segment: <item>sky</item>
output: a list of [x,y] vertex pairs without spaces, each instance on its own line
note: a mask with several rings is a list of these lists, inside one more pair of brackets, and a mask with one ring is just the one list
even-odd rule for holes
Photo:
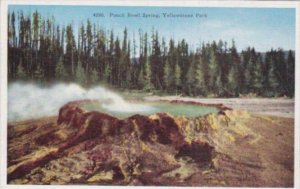
[[[160,37],[164,37],[168,41],[171,37],[177,41],[184,38],[188,43],[191,50],[200,46],[204,42],[209,42],[221,40],[226,41],[230,44],[233,38],[239,51],[245,49],[249,46],[254,47],[257,51],[264,52],[272,49],[282,48],[285,50],[295,50],[295,20],[296,14],[294,8],[244,8],[200,7],[137,7],[115,6],[77,6],[23,5],[10,5],[8,10],[17,12],[22,10],[26,15],[31,14],[36,10],[41,13],[44,17],[53,16],[58,24],[62,25],[73,24],[76,31],[81,22],[86,23],[87,19],[96,24],[107,29],[113,29],[122,39],[122,33],[125,27],[128,29],[129,38],[132,39],[134,35],[137,41],[139,29],[150,34],[153,28],[158,31]],[[163,13],[170,14],[185,14],[193,17],[165,17]],[[128,13],[133,14],[140,14],[140,17],[128,17]],[[148,15],[154,15],[154,17],[143,17],[144,13]],[[124,15],[124,17],[116,17],[117,13],[120,16]],[[95,12],[99,17],[94,16]]]

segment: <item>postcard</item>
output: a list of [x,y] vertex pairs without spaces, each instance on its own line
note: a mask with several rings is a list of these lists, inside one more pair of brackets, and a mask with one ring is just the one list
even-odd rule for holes
[[226,187],[268,187],[295,188],[299,187],[299,63],[299,15],[300,3],[288,1],[234,1],[186,1],[113,1],[109,2],[97,1],[86,2],[74,1],[23,1],[3,0],[1,6],[1,188],[40,188],[107,186],[118,186]]

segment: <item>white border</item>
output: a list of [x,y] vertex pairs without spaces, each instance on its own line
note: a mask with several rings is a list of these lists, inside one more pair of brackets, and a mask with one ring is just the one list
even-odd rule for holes
[[294,187],[296,188],[300,188],[300,155],[300,132],[299,128],[300,124],[300,87],[299,83],[300,79],[300,32],[300,2],[297,3],[296,16],[296,43],[295,50],[296,54],[295,59],[295,63],[296,67],[295,72],[295,82],[296,86],[295,91],[295,132],[294,152],[295,154],[294,165],[295,170],[294,179]]
[[[137,1],[139,0],[127,0],[123,1],[119,0],[112,0],[108,1],[98,0],[54,0],[50,1],[32,0],[0,0],[1,4],[0,17],[0,31],[1,29],[0,38],[1,49],[0,54],[0,80],[1,78],[0,87],[0,131],[0,153],[0,188],[9,188],[13,189],[22,187],[26,189],[39,188],[67,188],[71,187],[75,189],[78,188],[111,188],[119,188],[120,186],[113,187],[111,186],[79,186],[75,185],[69,186],[52,186],[12,185],[7,185],[7,170],[7,112],[7,38],[7,10],[8,6],[13,4],[17,5],[76,5],[80,6],[85,5],[100,5],[123,6],[169,6],[192,7],[261,7],[284,8],[296,8],[296,40],[295,51],[296,55],[295,59],[296,67],[296,75],[295,104],[295,144],[294,142],[295,155],[294,164],[295,162],[294,188],[300,188],[300,161],[299,157],[300,149],[300,135],[299,131],[300,121],[300,85],[298,84],[300,79],[300,35],[300,2],[292,1],[200,1],[192,0],[188,1],[162,0],[156,1],[152,0]],[[220,187],[208,187],[210,188],[218,188]],[[165,187],[154,187],[156,188],[163,188]],[[172,187],[175,188],[183,188],[181,187]],[[144,188],[142,187],[134,187],[137,188]],[[153,187],[147,187],[150,188],[155,188]],[[201,187],[204,188],[209,188],[207,187]]]
[[49,1],[45,0],[3,0],[5,4],[18,5],[74,5],[78,6],[87,5],[100,5],[123,6],[166,6],[189,7],[206,7],[204,6],[213,7],[257,7],[290,8],[295,8],[298,3],[294,1],[254,1],[256,0],[250,1],[226,1],[218,0],[214,1],[204,0],[157,0],[112,0],[109,1],[105,0],[84,0],[86,1],[80,0],[53,0]]
[[7,67],[7,34],[7,19],[1,19],[3,18],[7,18],[7,7],[5,4],[5,0],[0,2],[1,4],[0,27],[1,32],[0,35],[0,44],[1,48],[0,55],[1,60],[0,61],[0,115],[0,130],[1,138],[0,136],[1,141],[0,146],[1,153],[0,164],[0,179],[1,183],[0,184],[0,189],[3,185],[3,183],[6,183],[7,174],[5,173],[7,169],[7,163],[6,165],[7,155],[7,116]]

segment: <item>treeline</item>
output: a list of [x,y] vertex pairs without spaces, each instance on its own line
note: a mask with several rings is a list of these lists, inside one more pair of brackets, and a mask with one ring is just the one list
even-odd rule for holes
[[262,54],[249,47],[238,54],[234,41],[229,45],[222,41],[203,44],[194,51],[190,50],[186,40],[176,41],[171,39],[167,42],[164,38],[160,38],[158,32],[153,30],[149,36],[147,32],[139,30],[137,38],[129,39],[127,30],[125,27],[122,38],[117,37],[112,30],[108,31],[88,20],[80,24],[75,37],[74,26],[70,24],[63,26],[56,24],[53,17],[43,18],[37,11],[27,16],[22,12],[9,12],[8,17],[8,73],[9,81],[16,80],[73,81],[85,86],[101,83],[106,83],[117,88],[132,89],[151,91],[158,91],[170,94],[178,94],[194,96],[206,96],[233,97],[241,95],[254,94],[261,96],[294,96],[295,71],[295,59],[292,51],[286,52],[281,49],[273,50]]

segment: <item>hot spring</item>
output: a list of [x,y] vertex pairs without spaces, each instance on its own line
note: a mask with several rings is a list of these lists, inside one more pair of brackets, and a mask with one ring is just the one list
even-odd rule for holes
[[8,121],[17,121],[40,118],[48,116],[53,116],[57,115],[60,108],[67,103],[73,101],[89,99],[94,101],[92,102],[88,102],[82,105],[81,108],[87,111],[99,111],[120,118],[124,118],[136,114],[149,115],[160,112],[168,113],[177,116],[185,116],[192,117],[214,112],[218,112],[219,108],[208,106],[202,106],[182,103],[156,102],[127,101],[120,95],[105,88],[100,86],[89,89],[85,89],[76,84],[67,84],[63,83],[54,85],[50,87],[43,87],[30,83],[21,83],[15,82],[8,85]]
[[127,104],[130,106],[125,106],[117,104],[110,106],[111,102],[104,102],[98,101],[100,102],[89,102],[81,106],[81,108],[87,111],[97,111],[107,113],[116,117],[121,118],[125,118],[131,116],[135,114],[149,115],[157,113],[168,113],[175,116],[181,116],[194,117],[203,115],[214,112],[219,112],[218,108],[214,107],[202,106],[189,104],[177,103],[172,103],[164,101],[165,102],[146,102],[140,103],[136,102]]

